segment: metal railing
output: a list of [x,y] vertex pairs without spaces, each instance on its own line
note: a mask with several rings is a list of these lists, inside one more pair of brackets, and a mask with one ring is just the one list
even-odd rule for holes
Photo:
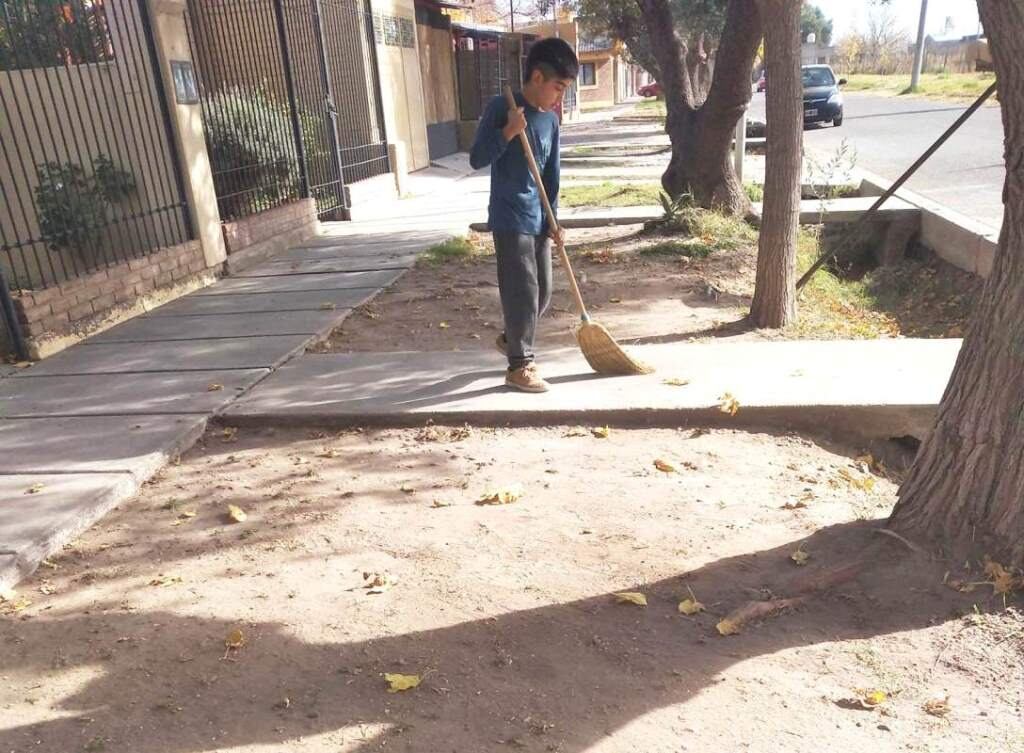
[[12,289],[41,289],[191,239],[192,232],[164,89],[159,76],[147,4],[142,0],[0,0],[0,191],[0,271]]
[[320,217],[344,216],[347,205],[344,184],[389,171],[371,16],[357,0],[189,0],[187,30],[200,81],[203,118],[219,208],[223,221],[245,217],[300,198],[314,197]]

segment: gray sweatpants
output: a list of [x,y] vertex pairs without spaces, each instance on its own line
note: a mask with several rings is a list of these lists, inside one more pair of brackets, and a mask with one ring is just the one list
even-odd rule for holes
[[493,235],[497,258],[498,282],[503,311],[509,368],[516,369],[534,361],[534,342],[537,323],[550,304],[552,271],[551,242],[548,237],[495,231]]

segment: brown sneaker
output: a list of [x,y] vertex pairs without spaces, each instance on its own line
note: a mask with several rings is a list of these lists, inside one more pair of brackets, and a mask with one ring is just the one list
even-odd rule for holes
[[549,384],[538,375],[535,365],[531,363],[517,369],[508,371],[505,382],[506,386],[525,392],[532,393],[541,393],[549,391]]
[[502,354],[507,356],[507,342],[505,334],[501,332],[498,336],[495,342],[495,346],[498,351]]

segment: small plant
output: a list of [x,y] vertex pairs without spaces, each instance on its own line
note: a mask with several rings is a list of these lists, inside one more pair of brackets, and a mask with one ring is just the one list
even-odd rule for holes
[[431,247],[425,251],[422,258],[426,262],[430,264],[439,264],[458,259],[467,259],[480,253],[480,249],[465,237],[455,237]]
[[46,162],[37,167],[38,182],[35,191],[36,206],[42,236],[48,247],[54,250],[68,249],[81,253],[96,246],[100,239],[103,227],[109,224],[113,207],[128,198],[136,189],[135,179],[131,173],[116,166],[108,156],[100,155],[92,161],[92,174],[87,174],[81,166],[73,163]]
[[686,229],[682,226],[685,216],[685,210],[693,206],[692,195],[688,193],[683,193],[674,198],[663,192],[659,194],[659,201],[663,209],[663,215],[659,222],[662,227],[673,229]]

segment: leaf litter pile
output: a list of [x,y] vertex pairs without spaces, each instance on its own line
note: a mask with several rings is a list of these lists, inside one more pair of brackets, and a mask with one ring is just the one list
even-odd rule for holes
[[893,503],[900,465],[877,448],[830,446],[797,436],[769,436],[725,430],[652,430],[590,425],[511,430],[427,425],[418,429],[337,431],[220,429],[13,590],[0,591],[0,750],[141,751],[499,751],[818,750],[1019,751],[1024,740],[1024,628],[1022,575],[989,557],[951,570],[878,531]]

